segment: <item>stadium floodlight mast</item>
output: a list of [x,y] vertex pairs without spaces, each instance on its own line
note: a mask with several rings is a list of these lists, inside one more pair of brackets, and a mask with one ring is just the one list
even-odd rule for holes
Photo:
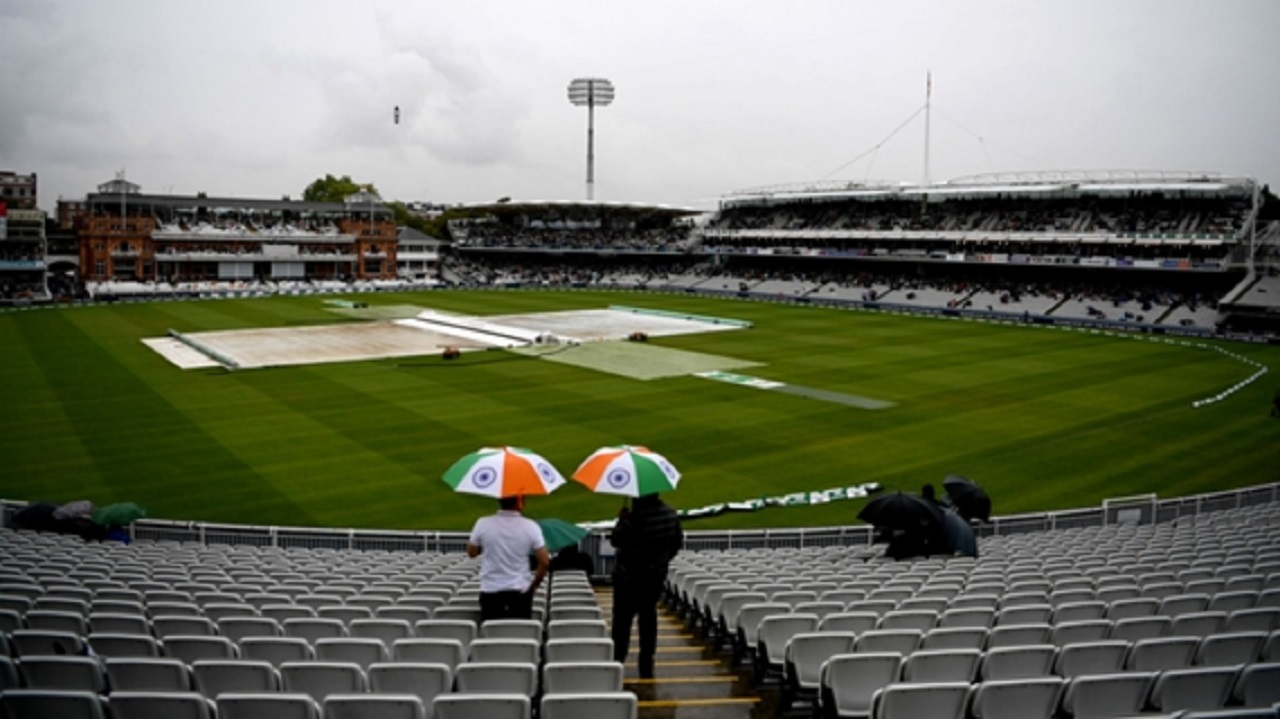
[[585,105],[588,109],[587,175],[587,200],[593,200],[594,176],[594,110],[596,106],[608,106],[614,98],[615,88],[609,80],[601,78],[576,78],[568,85],[568,96],[571,104],[578,106]]

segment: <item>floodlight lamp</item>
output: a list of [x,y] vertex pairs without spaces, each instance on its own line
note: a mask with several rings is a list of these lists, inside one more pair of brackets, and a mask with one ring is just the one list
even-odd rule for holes
[[615,88],[609,80],[601,78],[579,78],[572,81],[568,87],[568,96],[571,103],[575,105],[604,106],[609,104],[614,100]]

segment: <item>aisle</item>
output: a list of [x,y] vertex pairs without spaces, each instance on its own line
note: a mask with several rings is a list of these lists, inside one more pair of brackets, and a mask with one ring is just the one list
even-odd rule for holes
[[[631,652],[625,665],[624,688],[635,693],[638,699],[638,719],[770,719],[776,716],[778,693],[774,691],[756,692],[750,681],[750,670],[730,668],[727,651],[719,655],[697,634],[689,631],[673,613],[660,604],[658,620],[658,643],[654,679],[639,679],[636,661],[638,638],[636,627],[632,627]],[[597,588],[597,600],[604,612],[606,620],[611,622],[612,588]]]

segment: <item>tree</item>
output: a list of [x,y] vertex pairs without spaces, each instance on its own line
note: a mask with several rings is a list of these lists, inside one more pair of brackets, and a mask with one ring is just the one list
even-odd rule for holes
[[303,201],[328,202],[342,202],[348,196],[363,191],[379,194],[372,183],[361,184],[354,182],[348,174],[338,178],[331,174],[326,174],[324,178],[319,178],[308,185],[303,194]]

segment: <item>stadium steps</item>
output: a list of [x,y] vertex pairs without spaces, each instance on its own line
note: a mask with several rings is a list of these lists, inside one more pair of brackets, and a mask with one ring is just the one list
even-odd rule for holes
[[[638,642],[637,628],[633,625],[628,660],[624,666],[624,689],[635,693],[638,700],[638,719],[772,719],[778,715],[779,693],[775,691],[759,691],[752,685],[750,668],[732,668],[727,655],[718,653],[697,632],[687,628],[675,613],[660,604],[658,619],[658,642],[654,679],[639,679],[636,661]],[[611,623],[612,588],[599,588],[596,599]]]
[[1043,313],[1044,316],[1052,316],[1057,310],[1072,298],[1069,294],[1064,293],[1060,299]]

